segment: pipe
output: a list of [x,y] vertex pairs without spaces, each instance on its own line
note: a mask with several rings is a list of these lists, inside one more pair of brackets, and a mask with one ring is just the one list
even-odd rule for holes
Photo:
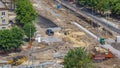
[[99,41],[100,39],[100,38],[86,29],[82,26],[75,22],[70,22],[75,25],[81,29],[88,34],[91,35],[91,36]]

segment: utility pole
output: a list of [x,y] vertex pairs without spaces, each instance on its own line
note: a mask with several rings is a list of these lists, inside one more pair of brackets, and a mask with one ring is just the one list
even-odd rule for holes
[[30,25],[30,49],[32,45],[32,44],[31,41],[32,43],[31,38],[31,23]]
[[[31,23],[30,26],[30,34],[29,43],[28,50],[30,47],[30,50],[32,45],[31,36]],[[31,54],[29,50],[28,51],[28,56],[27,54],[28,58],[28,65],[29,67],[30,58],[30,54]]]

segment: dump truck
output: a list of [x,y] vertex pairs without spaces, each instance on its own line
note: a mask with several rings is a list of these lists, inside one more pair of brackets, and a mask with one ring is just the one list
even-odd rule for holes
[[112,58],[113,56],[109,49],[108,48],[108,52],[104,53],[98,53],[92,54],[92,57],[93,61],[101,61]]

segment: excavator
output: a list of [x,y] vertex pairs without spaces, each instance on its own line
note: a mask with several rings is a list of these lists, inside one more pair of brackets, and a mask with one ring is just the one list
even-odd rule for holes
[[24,61],[28,61],[27,60],[26,56],[16,56],[18,57],[13,57],[13,58],[9,60],[4,62],[0,62],[0,65],[13,65],[14,66],[22,64]]
[[19,56],[15,57],[11,60],[8,61],[7,64],[15,65],[19,65],[23,63],[24,61],[28,61],[27,60],[26,56]]
[[[7,61],[3,61],[2,63],[0,60],[0,65],[11,65],[16,66],[21,64],[26,61],[27,61],[27,57],[23,55],[14,57],[11,59]],[[28,47],[24,49],[30,49],[32,47],[32,43],[34,40],[35,39],[31,39]]]
[[[18,57],[13,57],[13,59],[9,60],[8,61],[6,64],[15,65],[16,66],[21,64],[26,61],[27,61],[27,57],[25,56],[16,56]],[[35,39],[31,39],[28,47],[24,49],[30,49],[32,47],[32,43],[34,40]]]

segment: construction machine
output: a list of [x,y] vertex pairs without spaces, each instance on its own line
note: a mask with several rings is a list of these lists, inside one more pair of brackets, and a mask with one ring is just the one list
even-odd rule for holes
[[100,38],[100,42],[103,46],[105,43],[105,39],[104,38]]
[[6,64],[15,65],[19,65],[23,63],[24,61],[28,61],[27,60],[26,56],[16,56],[18,57],[13,57],[13,59],[9,60],[8,61]]
[[96,53],[92,54],[92,57],[93,61],[100,61],[112,58],[113,56],[110,50],[108,48],[108,51],[104,53]]
[[0,61],[0,66],[7,65],[16,65],[14,66],[22,64],[23,62],[27,61],[27,60],[26,56],[16,56],[18,57],[14,57],[10,60],[6,61]]

